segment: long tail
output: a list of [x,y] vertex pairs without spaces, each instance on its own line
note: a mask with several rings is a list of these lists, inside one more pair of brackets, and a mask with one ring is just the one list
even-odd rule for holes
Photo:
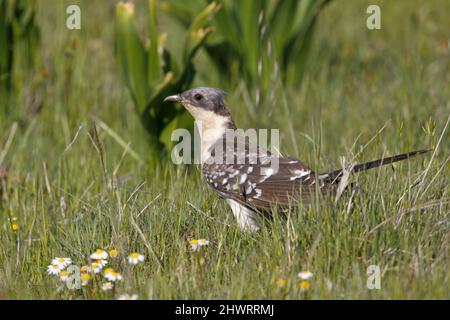
[[[422,150],[410,152],[390,157],[380,159],[356,165],[352,168],[351,172],[357,172],[370,169],[400,161],[422,154],[426,153],[430,151],[430,149],[426,150]],[[334,182],[338,182],[343,173],[344,169],[340,169],[327,173],[323,173],[318,176],[320,180],[331,183]]]

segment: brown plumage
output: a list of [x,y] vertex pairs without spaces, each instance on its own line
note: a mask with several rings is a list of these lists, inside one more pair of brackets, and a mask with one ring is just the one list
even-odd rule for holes
[[[176,101],[182,103],[194,117],[200,131],[202,152],[201,156],[202,172],[205,179],[212,188],[227,201],[237,219],[239,226],[244,230],[254,231],[259,229],[258,212],[268,211],[274,206],[284,209],[294,206],[298,200],[307,205],[311,200],[317,189],[327,192],[334,190],[343,174],[343,169],[336,170],[328,173],[317,174],[301,161],[290,157],[278,157],[273,155],[267,150],[250,143],[246,137],[234,134],[236,127],[223,99],[225,94],[222,90],[211,88],[198,88],[165,98],[166,101]],[[429,151],[421,150],[355,165],[351,168],[351,172],[357,172],[404,160]]]
[[[334,186],[338,184],[343,173],[343,169],[336,170],[329,173],[316,174],[305,164],[299,160],[291,157],[278,157],[278,172],[271,173],[269,161],[263,162],[272,156],[268,150],[253,146],[258,154],[256,163],[251,163],[250,158],[252,147],[251,143],[244,139],[237,138],[231,146],[226,144],[227,139],[225,137],[214,144],[211,149],[216,151],[218,144],[222,144],[224,152],[221,159],[216,158],[213,164],[203,163],[202,172],[208,184],[225,198],[231,198],[249,207],[262,211],[268,210],[275,204],[283,209],[295,206],[299,199],[304,204],[309,204],[311,197],[315,192],[316,188],[315,184],[318,183],[321,190],[328,191],[335,190]],[[374,168],[410,158],[430,150],[421,150],[354,165],[350,172],[357,172]],[[238,162],[238,150],[243,150],[245,161]],[[226,156],[233,155],[233,163],[227,163]],[[240,148],[238,144],[245,144]]]

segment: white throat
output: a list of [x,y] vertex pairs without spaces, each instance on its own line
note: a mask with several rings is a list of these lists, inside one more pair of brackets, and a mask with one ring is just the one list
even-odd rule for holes
[[230,122],[230,119],[227,117],[219,115],[211,111],[205,110],[187,105],[186,107],[195,119],[195,123],[199,132],[200,136],[201,146],[201,163],[203,164],[210,156],[210,148],[225,134],[227,129]]

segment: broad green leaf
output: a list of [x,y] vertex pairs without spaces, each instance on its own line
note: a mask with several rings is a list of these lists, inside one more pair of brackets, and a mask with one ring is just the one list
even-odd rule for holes
[[192,58],[196,51],[203,42],[211,30],[211,28],[206,28],[206,27],[219,10],[221,6],[217,3],[213,2],[210,4],[195,17],[192,23],[187,31],[187,37],[185,41],[185,46],[184,50],[183,59],[184,63],[187,63]]
[[155,0],[149,0],[149,11],[150,15],[149,22],[149,39],[148,62],[148,85],[152,86],[151,85],[160,78],[160,68],[159,57],[158,48],[159,50],[158,41],[158,34],[156,16],[156,9]]
[[0,0],[0,81],[5,78],[6,79],[8,73],[9,73],[8,69],[10,65],[10,61],[9,46],[11,45],[11,41],[8,30],[6,12],[6,0]]
[[270,19],[269,30],[270,34],[269,36],[271,41],[273,41],[277,55],[280,57],[284,46],[291,33],[293,23],[292,18],[293,14],[296,10],[296,8],[302,0],[279,0],[277,3],[272,15]]
[[236,2],[236,8],[240,17],[240,21],[242,30],[242,42],[244,47],[243,56],[245,65],[251,76],[255,80],[258,76],[257,71],[260,49],[260,34],[259,30],[260,26],[258,19],[259,17],[264,15],[262,3],[264,2],[260,0],[261,1],[244,1]]
[[148,100],[147,75],[147,54],[143,44],[139,38],[134,26],[134,6],[130,3],[119,3],[116,7],[116,49],[117,59],[125,80],[130,90],[137,107],[138,112],[141,113],[145,110]]
[[242,39],[240,35],[239,26],[239,22],[233,14],[232,11],[233,8],[232,5],[222,0],[221,3],[221,7],[214,20],[214,25],[217,33],[221,34],[230,46],[237,52],[242,52]]
[[213,2],[210,4],[197,15],[194,19],[188,30],[188,32],[194,31],[194,30],[198,29],[203,28],[208,24],[218,11],[220,8],[220,4],[216,3],[217,2]]
[[171,136],[174,130],[180,128],[184,128],[188,129],[192,131],[193,125],[193,120],[191,116],[186,111],[177,116],[172,119],[163,129],[159,137],[159,141],[164,144],[167,150],[171,150],[175,142],[171,141]]

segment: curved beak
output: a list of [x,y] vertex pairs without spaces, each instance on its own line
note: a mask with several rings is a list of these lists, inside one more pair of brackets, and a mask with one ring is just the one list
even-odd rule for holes
[[166,102],[168,101],[179,102],[181,101],[181,97],[180,94],[176,94],[174,95],[168,96],[162,101]]

